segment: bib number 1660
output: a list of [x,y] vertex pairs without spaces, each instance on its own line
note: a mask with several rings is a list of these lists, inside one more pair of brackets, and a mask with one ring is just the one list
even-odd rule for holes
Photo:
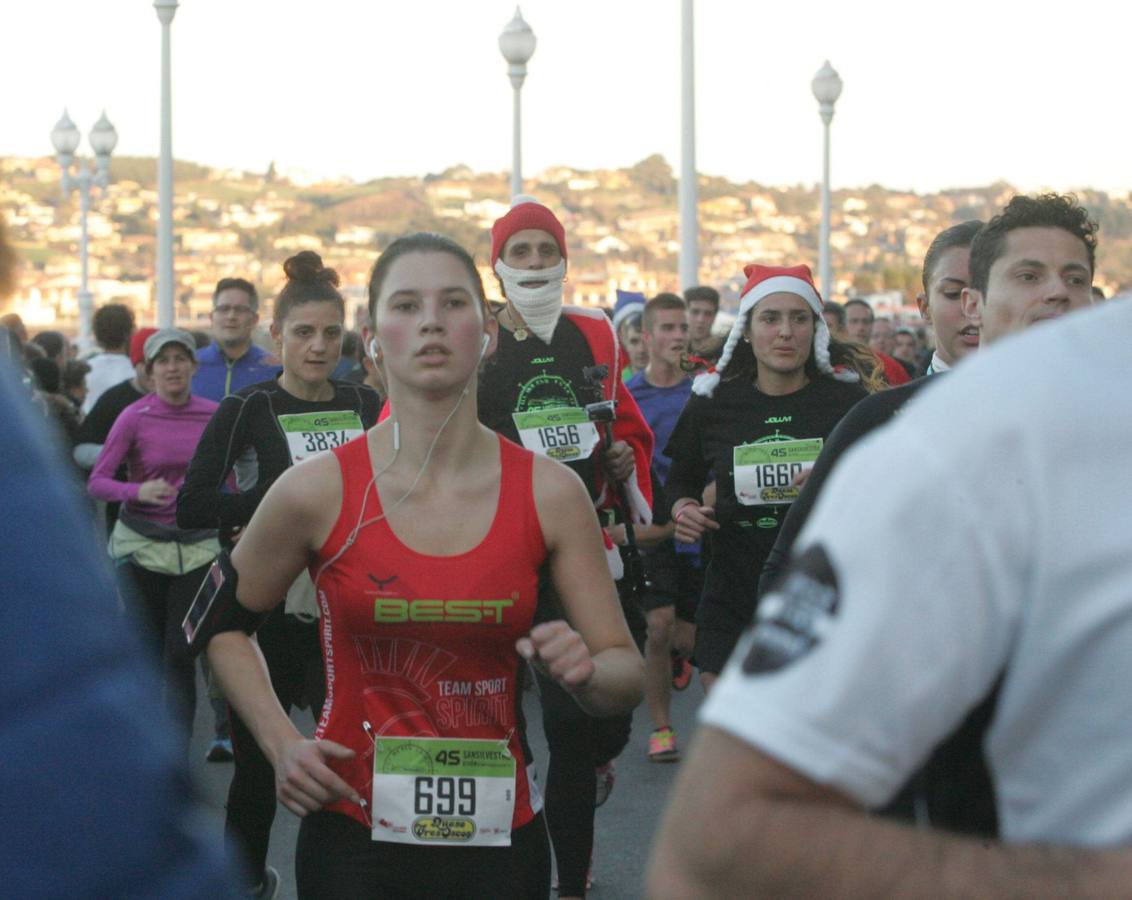
[[757,488],[785,488],[792,485],[794,477],[806,467],[800,463],[774,463],[755,466],[755,477]]
[[448,816],[453,815],[474,816],[476,811],[476,785],[475,778],[443,776],[438,777],[426,776],[418,776],[415,780],[414,811],[416,815],[434,815]]

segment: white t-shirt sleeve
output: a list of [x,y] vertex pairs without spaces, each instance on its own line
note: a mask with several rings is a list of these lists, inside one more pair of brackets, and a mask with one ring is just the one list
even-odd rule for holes
[[871,808],[888,802],[933,750],[992,689],[1005,664],[1017,623],[1028,569],[1026,521],[1032,514],[1010,436],[1001,434],[976,449],[961,435],[933,443],[910,414],[865,439],[839,463],[795,549],[795,562],[780,590],[762,600],[757,626],[745,634],[703,708],[702,721],[729,732],[818,783],[833,786]]

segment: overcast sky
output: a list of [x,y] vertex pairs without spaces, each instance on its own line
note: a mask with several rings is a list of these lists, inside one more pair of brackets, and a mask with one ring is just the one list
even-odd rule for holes
[[[833,184],[847,187],[871,184],[925,191],[1006,180],[1024,189],[1093,186],[1123,194],[1131,188],[1128,43],[1132,15],[1123,3],[911,2],[894,0],[763,2],[702,0],[696,4],[697,156],[699,172],[777,185],[816,182],[821,172],[821,126],[809,81],[827,57],[846,82],[833,124]],[[435,172],[458,163],[498,172],[510,168],[511,90],[496,38],[515,10],[506,0],[317,0],[183,0],[173,24],[174,153],[183,160],[262,171],[270,161],[326,176],[372,177]],[[561,164],[582,168],[622,167],[659,151],[678,169],[680,141],[680,0],[527,0],[521,9],[539,39],[523,92],[525,173]],[[104,106],[120,134],[119,154],[158,154],[160,25],[148,0],[16,0],[4,4],[2,156],[50,154],[49,133],[65,105],[85,135]]]

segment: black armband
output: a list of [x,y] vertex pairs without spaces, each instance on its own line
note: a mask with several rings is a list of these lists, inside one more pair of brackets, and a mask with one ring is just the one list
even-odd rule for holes
[[199,655],[207,646],[212,637],[220,633],[231,631],[241,631],[250,636],[258,629],[270,614],[270,610],[265,612],[253,612],[241,604],[237,598],[238,575],[231,561],[228,550],[223,550],[210,568],[189,609],[182,626],[192,656]]

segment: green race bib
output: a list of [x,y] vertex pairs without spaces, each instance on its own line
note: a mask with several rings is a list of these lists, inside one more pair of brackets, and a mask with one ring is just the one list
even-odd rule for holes
[[505,741],[446,738],[379,738],[375,744],[373,783],[373,840],[420,845],[478,846],[509,846],[515,799],[516,763]]
[[353,411],[329,411],[281,415],[277,417],[280,425],[287,439],[292,464],[296,464],[316,453],[341,446],[364,432],[359,415]]
[[564,462],[585,459],[591,456],[598,443],[599,437],[594,423],[590,422],[584,409],[577,407],[561,407],[512,414],[523,446],[534,453]]
[[796,500],[800,490],[793,486],[794,479],[799,473],[812,468],[823,446],[823,438],[797,440],[789,439],[770,440],[737,446],[733,451],[733,462],[736,499],[743,505],[752,506],[789,504]]

